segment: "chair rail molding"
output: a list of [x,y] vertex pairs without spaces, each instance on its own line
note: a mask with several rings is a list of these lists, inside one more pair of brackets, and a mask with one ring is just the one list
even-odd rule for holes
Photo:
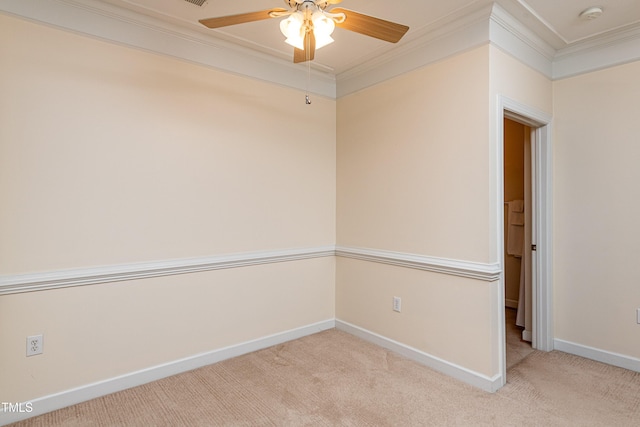
[[415,254],[396,252],[384,250],[342,246],[336,246],[336,255],[341,257],[350,258],[379,263],[452,275],[491,282],[498,280],[502,271],[499,263],[485,263],[433,257]]
[[0,295],[12,294],[123,281],[217,270],[324,257],[336,256],[392,265],[464,277],[491,282],[498,280],[502,271],[499,263],[483,263],[425,256],[416,254],[396,252],[384,250],[328,245],[323,246],[303,248],[229,254],[206,257],[184,259],[164,260],[148,262],[32,273],[0,276]]
[[27,274],[0,276],[0,295],[37,291],[131,280],[233,268],[292,261],[331,256],[335,256],[335,247],[332,245],[316,247],[231,254],[197,258],[156,261],[150,262],[56,271]]

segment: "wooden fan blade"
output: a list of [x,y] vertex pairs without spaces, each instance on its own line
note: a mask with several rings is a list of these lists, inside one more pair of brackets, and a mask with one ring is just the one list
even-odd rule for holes
[[327,0],[327,3],[330,4],[338,4],[342,2],[342,0]]
[[329,13],[345,13],[346,19],[341,23],[336,22],[336,26],[344,29],[393,43],[397,43],[410,28],[404,25],[380,19],[342,8],[332,8]]
[[199,20],[199,22],[209,28],[217,28],[239,24],[269,19],[271,18],[270,13],[273,12],[287,12],[287,10],[282,8],[276,8],[255,12],[245,13],[220,17],[211,18]]
[[315,36],[313,31],[308,31],[305,36],[304,43],[305,50],[294,48],[294,63],[299,63],[313,60],[315,55],[316,45]]

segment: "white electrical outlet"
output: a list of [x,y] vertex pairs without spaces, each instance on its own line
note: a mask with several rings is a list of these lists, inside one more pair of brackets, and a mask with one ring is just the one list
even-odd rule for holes
[[401,312],[401,298],[399,297],[395,297],[394,295],[393,300],[393,310],[397,312]]
[[41,333],[40,335],[28,336],[26,343],[27,344],[26,349],[26,356],[32,356],[44,353],[43,352],[43,336]]

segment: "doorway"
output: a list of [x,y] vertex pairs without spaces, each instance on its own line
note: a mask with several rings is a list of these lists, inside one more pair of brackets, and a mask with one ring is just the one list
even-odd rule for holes
[[531,251],[530,320],[530,337],[532,348],[544,351],[551,351],[553,347],[552,320],[552,302],[551,298],[552,284],[552,247],[551,243],[552,221],[552,196],[551,191],[552,153],[550,124],[551,117],[541,111],[505,97],[498,96],[498,135],[496,148],[498,173],[496,177],[496,221],[497,255],[502,267],[500,286],[498,290],[499,302],[496,309],[500,320],[499,331],[501,349],[499,356],[502,375],[502,384],[506,384],[506,369],[505,290],[505,269],[504,260],[506,252],[505,235],[505,209],[504,184],[504,120],[507,119],[529,128],[525,135],[529,135],[530,149],[531,159],[524,162],[531,165],[530,183],[524,186],[531,189],[530,208],[531,212],[530,223],[531,227],[530,240],[524,245]]
[[503,192],[504,206],[504,245],[505,251],[503,261],[505,306],[506,368],[510,368],[533,352],[532,342],[531,285],[532,280],[531,262],[532,212],[531,207],[533,198],[531,172],[532,157],[531,152],[531,137],[532,129],[528,126],[505,117],[503,124],[503,176],[504,188]]

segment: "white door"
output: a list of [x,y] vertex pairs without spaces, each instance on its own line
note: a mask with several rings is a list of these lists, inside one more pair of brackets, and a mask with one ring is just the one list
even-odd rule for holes
[[536,214],[537,210],[536,173],[537,158],[536,153],[536,130],[527,127],[524,144],[524,186],[525,208],[525,241],[521,269],[521,289],[518,307],[518,324],[523,325],[522,339],[532,343],[533,348],[537,348],[535,329],[536,321],[536,311],[538,303],[534,297],[537,293],[535,291],[537,280],[537,221]]

